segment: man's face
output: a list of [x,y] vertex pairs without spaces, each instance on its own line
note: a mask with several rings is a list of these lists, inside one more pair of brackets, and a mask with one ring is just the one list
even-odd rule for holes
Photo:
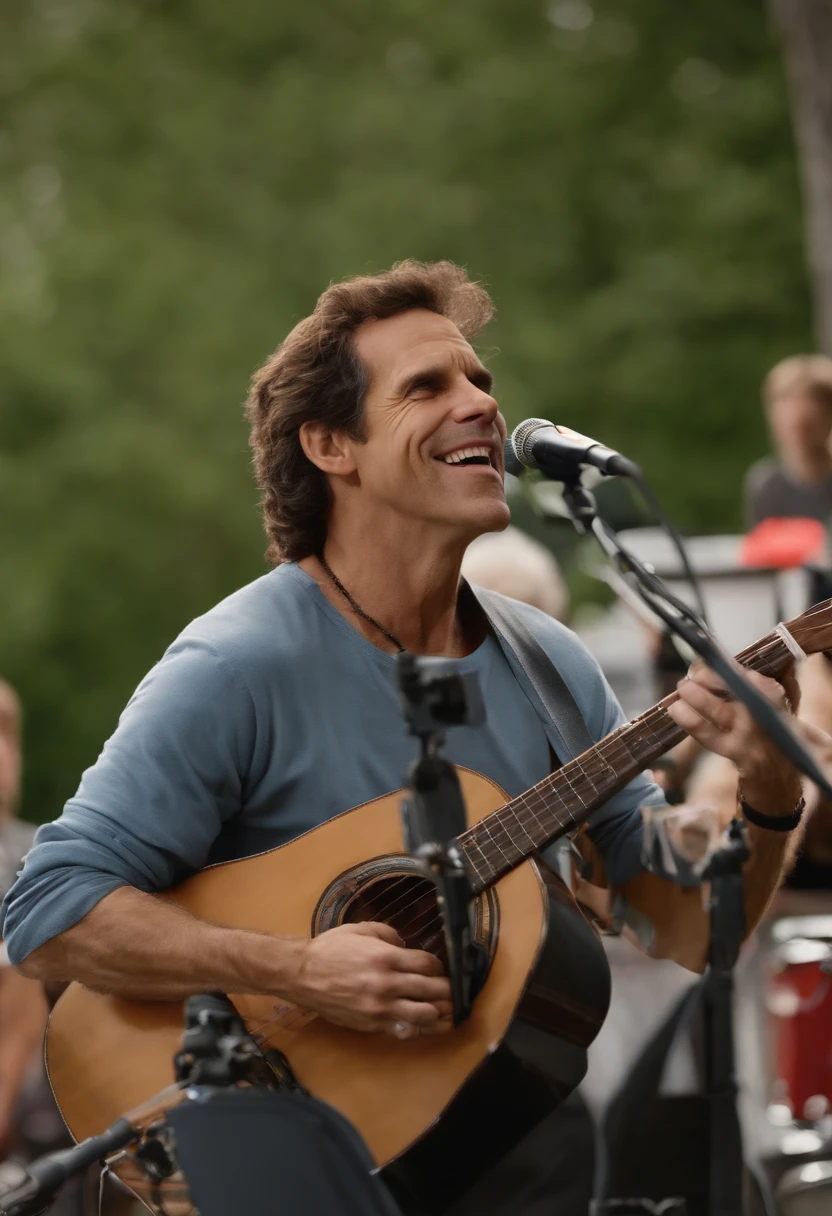
[[804,393],[778,397],[769,405],[768,416],[773,439],[778,452],[784,455],[821,454],[826,450],[832,431],[832,412],[825,404]]
[[408,519],[442,526],[465,543],[479,534],[504,528],[511,518],[503,489],[503,445],[507,434],[504,421],[491,394],[492,377],[454,324],[444,317],[425,310],[412,310],[384,320],[366,322],[356,331],[356,349],[370,376],[365,402],[364,442],[352,446],[357,475],[366,502],[386,513],[393,511]]

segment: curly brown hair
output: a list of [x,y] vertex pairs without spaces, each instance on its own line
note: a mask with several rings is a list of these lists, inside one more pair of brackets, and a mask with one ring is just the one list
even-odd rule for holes
[[323,552],[331,499],[327,477],[305,455],[298,435],[303,422],[320,421],[355,438],[362,439],[364,399],[369,376],[356,351],[352,335],[363,322],[392,316],[413,309],[425,309],[450,318],[467,340],[473,338],[493,316],[493,304],[485,288],[469,279],[464,269],[448,261],[425,263],[406,259],[382,274],[358,276],[330,286],[319,298],[313,313],[301,321],[254,376],[245,409],[250,423],[254,467],[262,498],[265,527],[269,539],[268,558],[275,565]]

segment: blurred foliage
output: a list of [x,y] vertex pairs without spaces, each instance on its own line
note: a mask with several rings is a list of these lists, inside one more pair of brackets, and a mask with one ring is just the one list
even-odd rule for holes
[[249,375],[331,279],[387,266],[403,256],[455,258],[490,286],[500,309],[488,342],[508,422],[541,413],[600,436],[642,462],[670,514],[688,531],[734,529],[742,469],[765,449],[757,385],[772,361],[811,342],[796,172],[778,51],[759,0],[672,5],[640,0],[412,0],[235,0],[3,0],[0,35],[0,670],[21,689],[27,709],[27,815],[51,819],[94,757],[136,682],[186,621],[262,570],[262,540],[240,405]]

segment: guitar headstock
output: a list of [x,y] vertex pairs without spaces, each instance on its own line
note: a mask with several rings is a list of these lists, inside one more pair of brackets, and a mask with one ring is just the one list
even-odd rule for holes
[[832,650],[832,598],[815,605],[791,621],[785,623],[786,628],[798,644],[807,655]]

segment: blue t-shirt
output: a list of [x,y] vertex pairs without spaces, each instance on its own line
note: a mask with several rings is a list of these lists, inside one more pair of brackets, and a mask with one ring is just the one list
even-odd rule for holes
[[[76,923],[108,893],[125,884],[149,892],[165,889],[209,863],[241,858],[276,847],[349,808],[400,788],[417,749],[405,727],[395,687],[395,659],[365,640],[324,597],[314,580],[295,564],[286,563],[242,589],[190,624],[140,684],[96,763],[83,774],[79,790],[55,822],[41,827],[20,876],[3,903],[3,937],[13,963]],[[571,756],[556,728],[544,729],[539,702],[524,672],[490,634],[475,652],[458,661],[460,669],[478,674],[487,707],[487,724],[448,731],[446,756],[493,779],[514,798],[551,771],[549,741],[561,761]],[[559,669],[583,713],[592,738],[600,739],[621,724],[623,715],[595,660],[570,631],[533,607],[515,606]],[[613,880],[624,881],[638,870],[641,844],[640,804],[662,800],[661,792],[642,775],[591,817],[591,831]]]

